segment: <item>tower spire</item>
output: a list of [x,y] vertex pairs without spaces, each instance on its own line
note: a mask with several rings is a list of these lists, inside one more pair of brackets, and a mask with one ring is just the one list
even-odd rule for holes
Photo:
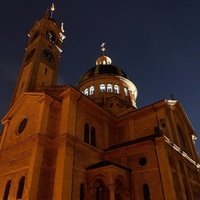
[[51,19],[55,10],[54,4],[52,3],[51,7],[47,10],[45,15],[37,22],[34,25],[29,33],[29,41],[27,46],[25,55],[23,61],[18,79],[14,93],[12,103],[13,103],[25,92],[33,92],[37,90],[37,88],[44,86],[54,86],[57,82],[58,66],[60,58],[60,55],[62,51],[61,47],[64,39],[63,28],[61,29],[54,20]]

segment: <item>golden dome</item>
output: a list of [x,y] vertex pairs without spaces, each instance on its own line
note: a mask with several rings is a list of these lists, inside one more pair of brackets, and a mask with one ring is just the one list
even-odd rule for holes
[[100,57],[96,60],[96,65],[111,65],[112,64],[112,60],[107,56],[104,56],[104,55]]

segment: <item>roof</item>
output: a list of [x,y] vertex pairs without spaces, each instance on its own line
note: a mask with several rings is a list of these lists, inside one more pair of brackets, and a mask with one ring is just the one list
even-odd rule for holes
[[130,171],[131,171],[131,169],[124,167],[120,165],[114,163],[110,161],[105,160],[103,161],[102,161],[98,163],[92,165],[86,168],[88,170],[99,168],[107,166],[111,166],[112,165],[125,170]]
[[135,139],[130,141],[125,142],[112,146],[107,149],[103,150],[106,151],[114,150],[116,149],[129,146],[129,145],[136,144],[138,143],[147,141],[155,139],[155,138],[160,136],[160,132],[156,129],[155,128],[155,133],[153,133],[150,135],[140,138]]
[[101,64],[103,65],[97,65],[93,67],[84,73],[80,78],[78,82],[79,85],[82,81],[83,81],[94,76],[99,75],[109,75],[113,76],[114,75],[121,76],[125,78],[127,78],[127,76],[124,72],[123,70],[122,70],[118,67],[114,65],[105,65]]

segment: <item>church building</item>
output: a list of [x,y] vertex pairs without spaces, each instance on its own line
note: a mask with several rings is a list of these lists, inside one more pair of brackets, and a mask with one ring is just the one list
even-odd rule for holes
[[138,92],[134,83],[128,79],[126,73],[119,67],[113,64],[111,59],[106,55],[105,46],[102,45],[102,55],[96,59],[94,66],[81,75],[76,86],[64,85],[57,85],[58,67],[62,51],[62,43],[65,37],[63,28],[53,18],[53,7],[45,15],[34,24],[28,35],[29,40],[9,109],[2,120],[3,132],[0,136],[0,199],[5,200],[131,200],[200,200],[200,164],[195,146],[196,134],[181,104],[176,100],[168,100],[164,99],[142,108],[137,108],[136,100]]

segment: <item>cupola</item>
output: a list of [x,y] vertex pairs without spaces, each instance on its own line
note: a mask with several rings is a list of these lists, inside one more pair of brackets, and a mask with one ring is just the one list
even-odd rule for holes
[[117,66],[112,64],[111,58],[105,55],[105,46],[104,48],[105,43],[103,43],[101,47],[102,52],[101,56],[96,59],[96,65],[84,73],[80,78],[78,82],[77,87],[82,93],[90,98],[98,104],[109,110],[111,112],[116,115],[121,115],[125,112],[129,112],[129,108],[131,110],[136,108],[137,89],[135,85],[129,80],[123,70]]

